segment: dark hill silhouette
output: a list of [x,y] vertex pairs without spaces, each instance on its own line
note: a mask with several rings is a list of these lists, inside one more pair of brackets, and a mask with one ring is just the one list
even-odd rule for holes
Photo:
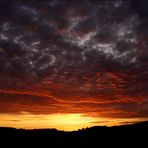
[[13,146],[18,147],[30,147],[31,144],[34,147],[46,147],[53,146],[51,147],[62,146],[68,147],[83,146],[93,146],[98,147],[103,144],[103,147],[110,145],[111,146],[124,146],[128,147],[130,142],[130,144],[139,145],[142,147],[142,144],[147,143],[148,125],[148,121],[145,122],[137,123],[130,125],[126,125],[110,127],[102,126],[95,126],[90,128],[82,129],[77,131],[67,132],[61,131],[54,129],[36,129],[32,130],[18,129],[6,127],[0,127],[0,141],[1,145],[5,145],[6,148],[9,144],[12,148]]

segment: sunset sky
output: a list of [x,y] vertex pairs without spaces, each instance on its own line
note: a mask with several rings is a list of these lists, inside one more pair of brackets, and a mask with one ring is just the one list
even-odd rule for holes
[[0,126],[6,126],[20,128],[56,128],[62,130],[75,130],[82,128],[99,125],[106,125],[111,126],[132,123],[140,121],[148,120],[148,2],[144,1],[124,0],[102,0],[98,1],[94,0],[83,0],[79,1],[75,0],[71,1],[57,0],[48,1],[32,0],[28,2],[20,0],[15,2],[7,1],[0,2]]

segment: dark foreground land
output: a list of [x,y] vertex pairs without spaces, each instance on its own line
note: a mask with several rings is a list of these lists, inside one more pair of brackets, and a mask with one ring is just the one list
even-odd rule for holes
[[140,123],[137,123],[132,125],[116,126],[113,127],[99,126],[88,128],[76,131],[69,132],[59,131],[55,129],[42,129],[28,130],[11,128],[3,127],[0,128],[0,147],[8,147],[6,146],[13,147],[36,147],[54,147],[59,146],[61,147],[66,146],[70,148],[71,147],[77,147],[81,146],[90,147],[102,147],[111,146],[109,147],[115,146],[120,148],[121,147],[129,147],[129,145],[133,144],[132,148],[133,147],[137,146],[144,147],[141,145],[145,145],[145,147],[148,147],[148,122],[144,122]]

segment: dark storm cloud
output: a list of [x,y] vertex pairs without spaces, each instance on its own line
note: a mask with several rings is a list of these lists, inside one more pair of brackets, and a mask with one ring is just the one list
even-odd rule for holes
[[[148,2],[139,2],[116,0],[114,1],[99,1],[101,2],[91,1],[72,2],[64,1],[49,1],[39,2],[31,1],[29,2],[17,1],[13,3],[9,2],[1,2],[0,6],[0,90],[1,94],[0,99],[0,104],[8,106],[14,104],[10,111],[26,111],[34,113],[44,112],[45,113],[53,113],[53,109],[58,112],[95,112],[102,116],[119,117],[143,117],[147,116],[148,78],[148,70],[147,66],[148,62],[147,40],[148,24],[147,18],[148,12],[147,8]],[[3,106],[1,113],[5,110]],[[47,104],[50,106],[47,110]],[[2,96],[4,94],[9,96]],[[30,107],[34,105],[33,109]],[[25,104],[31,101],[31,103]]]

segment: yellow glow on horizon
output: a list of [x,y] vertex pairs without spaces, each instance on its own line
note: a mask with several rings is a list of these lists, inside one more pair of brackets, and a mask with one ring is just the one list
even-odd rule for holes
[[56,129],[68,131],[80,129],[80,128],[84,128],[88,126],[93,126],[92,122],[94,122],[97,120],[91,117],[85,117],[80,114],[59,114],[41,115],[33,115],[25,113],[22,114],[17,115],[9,114],[0,114],[0,126],[6,126],[20,128],[32,129],[37,128],[56,128]]
[[10,127],[21,128],[29,129],[40,128],[55,128],[59,130],[69,131],[76,130],[83,128],[100,125],[101,126],[107,125],[108,126],[120,125],[123,122],[132,122],[141,121],[144,119],[135,118],[131,119],[127,118],[121,119],[117,119],[109,118],[111,119],[105,118],[100,118],[83,116],[83,114],[58,114],[40,115],[32,115],[28,113],[24,113],[16,115],[12,114],[0,114],[0,126]]

